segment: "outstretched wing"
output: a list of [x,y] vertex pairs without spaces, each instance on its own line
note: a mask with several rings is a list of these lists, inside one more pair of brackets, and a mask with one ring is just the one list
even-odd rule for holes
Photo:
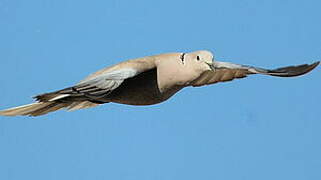
[[129,78],[136,76],[139,72],[134,69],[127,68],[114,71],[103,73],[99,75],[82,81],[76,85],[72,87],[66,88],[55,92],[39,95],[35,97],[38,101],[43,102],[54,101],[58,100],[72,97],[73,98],[85,98],[84,100],[88,99],[94,102],[95,100],[99,101],[102,97],[106,96],[122,84],[123,81]]
[[79,83],[72,87],[66,88],[55,92],[49,93],[44,94],[36,96],[35,99],[40,102],[57,101],[57,100],[72,101],[76,100],[79,101],[89,101],[95,103],[105,103],[99,100],[105,97],[121,85],[126,79],[131,78],[141,73],[149,70],[155,68],[155,58],[152,56],[135,59],[129,60],[103,69],[96,72],[90,75]]
[[49,93],[42,94],[34,97],[38,102],[32,104],[11,108],[6,110],[0,111],[0,115],[11,116],[22,115],[37,116],[42,115],[61,109],[75,110],[80,109],[94,107],[98,105],[103,103],[107,103],[105,97],[109,95],[113,91],[117,89],[126,79],[134,77],[139,74],[149,70],[155,68],[155,58],[151,57],[144,57],[146,58],[141,58],[125,61],[119,64],[109,67],[103,69],[92,74],[82,81],[74,86],[53,92]]
[[309,72],[319,65],[319,61],[312,64],[306,64],[294,66],[290,66],[273,69],[272,70],[255,67],[236,64],[225,62],[214,61],[212,66],[212,70],[204,72],[201,76],[192,82],[192,86],[199,86],[221,82],[230,81],[237,78],[243,78],[248,76],[246,75],[257,74],[261,74],[282,77],[290,77],[299,76]]

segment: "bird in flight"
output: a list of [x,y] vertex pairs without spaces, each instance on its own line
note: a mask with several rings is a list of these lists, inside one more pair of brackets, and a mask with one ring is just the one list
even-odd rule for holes
[[112,102],[116,103],[132,105],[151,105],[160,103],[167,100],[183,88],[191,86],[195,87],[228,81],[238,78],[243,78],[249,75],[255,74],[259,74],[282,77],[291,77],[303,75],[314,69],[320,63],[319,61],[311,64],[306,64],[294,66],[290,66],[273,69],[265,69],[256,67],[216,61],[212,53],[208,51],[203,50],[187,53],[170,53],[144,57],[130,60],[108,67],[92,74],[77,84],[73,86],[60,90],[35,96],[37,102],[30,104],[0,111],[0,115],[7,116],[15,116],[19,115],[34,116],[38,116],[62,109],[73,110],[94,107],[98,105]]

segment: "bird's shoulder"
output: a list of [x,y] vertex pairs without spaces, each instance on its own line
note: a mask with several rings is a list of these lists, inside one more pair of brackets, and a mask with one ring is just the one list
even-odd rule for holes
[[117,64],[112,65],[97,71],[93,73],[86,77],[83,81],[84,81],[98,77],[103,75],[119,73],[117,74],[126,74],[130,73],[132,77],[133,76],[154,68],[156,67],[155,60],[156,60],[155,56],[146,56],[146,57],[131,59],[124,61],[121,62]]

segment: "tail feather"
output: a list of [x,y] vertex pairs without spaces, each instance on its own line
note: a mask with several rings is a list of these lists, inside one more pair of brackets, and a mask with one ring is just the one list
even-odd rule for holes
[[40,102],[36,102],[38,103],[34,103],[17,107],[12,108],[1,111],[0,110],[0,115],[7,116],[27,115],[29,115],[31,116],[33,112],[36,112],[37,110],[45,108],[51,105],[53,103],[51,102],[44,102],[46,103]]
[[[25,116],[37,116],[44,115],[48,113],[62,109],[66,109],[70,111],[86,108],[90,108],[99,105],[99,104],[93,102],[87,101],[87,97],[83,97],[79,94],[65,94],[60,92],[65,92],[66,90],[60,90],[62,91],[57,91],[55,92],[42,94],[35,97],[34,97],[38,102],[21,106],[16,107],[0,111],[0,115],[7,116],[16,116],[20,115]],[[71,88],[67,88],[67,91],[69,89]]]
[[34,104],[26,105],[26,107],[21,106],[23,107],[21,108],[19,107],[15,108],[10,108],[12,109],[11,112],[14,116],[15,114],[20,115],[29,115],[33,112],[39,110],[37,109],[41,109],[46,107],[49,105],[46,103],[32,103]]
[[94,107],[100,104],[98,104],[87,101],[81,102],[69,102],[65,103],[54,101],[52,102],[38,102],[26,105],[16,107],[0,111],[0,115],[5,116],[20,116],[18,115],[25,116],[39,116],[44,115],[48,113],[62,109],[68,109],[68,111],[71,111],[81,109]]
[[67,107],[68,111],[72,111],[81,109],[90,108],[100,105],[98,104],[87,101],[82,101],[84,102],[75,102],[70,105]]
[[59,110],[69,106],[71,104],[69,103],[64,103],[54,102],[50,104],[48,104],[48,105],[44,107],[31,112],[32,113],[26,115],[34,116],[38,116],[47,114],[47,113]]

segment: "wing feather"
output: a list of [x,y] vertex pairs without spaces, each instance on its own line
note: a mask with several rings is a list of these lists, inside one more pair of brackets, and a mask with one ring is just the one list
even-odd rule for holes
[[227,62],[223,62],[215,61],[212,66],[213,70],[206,71],[198,78],[192,82],[192,86],[201,86],[209,84],[214,84],[214,83],[230,81],[237,78],[243,78],[249,75],[254,74],[260,74],[273,76],[284,77],[292,77],[299,76],[305,74],[309,72],[319,65],[320,61],[310,64],[306,64],[294,66],[290,66],[273,69],[266,69],[250,66],[235,64]]

